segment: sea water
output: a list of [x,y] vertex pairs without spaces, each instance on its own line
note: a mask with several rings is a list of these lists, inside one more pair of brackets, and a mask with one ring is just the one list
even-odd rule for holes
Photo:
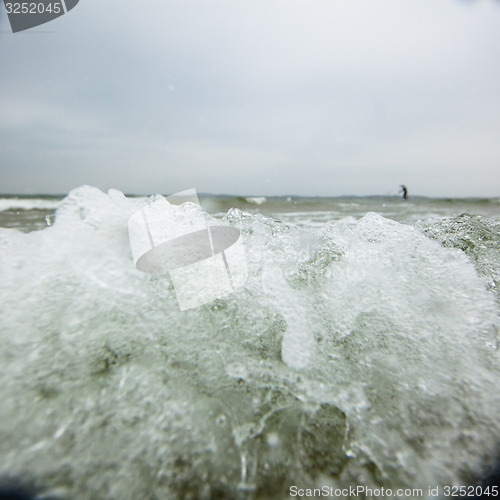
[[242,232],[248,264],[248,281],[235,293],[194,309],[180,312],[169,274],[143,274],[134,267],[127,232],[127,219],[148,200],[82,186],[61,198],[18,197],[0,198],[0,366],[0,477],[34,485],[41,493],[63,499],[290,499],[291,487],[306,488],[365,486],[369,488],[422,488],[424,498],[429,498],[429,487],[476,484],[491,471],[500,450],[500,367],[498,346],[500,261],[500,200],[435,200],[419,198],[404,202],[391,198],[241,198],[202,196],[200,201],[208,212]]

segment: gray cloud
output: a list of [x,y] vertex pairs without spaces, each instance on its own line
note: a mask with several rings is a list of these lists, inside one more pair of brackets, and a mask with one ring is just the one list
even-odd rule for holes
[[82,0],[74,10],[52,23],[12,36],[4,19],[0,20],[0,164],[3,192],[62,192],[84,183],[103,188],[113,187],[129,192],[171,192],[195,185],[199,191],[231,193],[329,195],[395,192],[400,182],[406,182],[415,193],[439,196],[498,195],[500,151],[500,67],[499,2],[442,2],[397,0],[340,2],[335,1],[273,0],[245,2],[237,0],[150,1],[146,4],[122,0]]

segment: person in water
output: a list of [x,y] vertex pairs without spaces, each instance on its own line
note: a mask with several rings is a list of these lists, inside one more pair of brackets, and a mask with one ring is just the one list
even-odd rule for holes
[[401,185],[402,195],[402,199],[403,201],[407,200],[407,187],[405,185]]

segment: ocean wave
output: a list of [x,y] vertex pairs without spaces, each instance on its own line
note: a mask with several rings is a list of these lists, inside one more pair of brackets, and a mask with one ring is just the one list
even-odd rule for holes
[[134,268],[128,240],[127,220],[145,201],[129,199],[115,190],[107,194],[87,186],[73,191],[60,203],[53,226],[26,234],[7,229],[0,230],[0,297],[4,310],[0,319],[1,471],[12,477],[23,477],[74,499],[149,498],[152,491],[158,498],[289,498],[289,485],[318,486],[327,482],[344,488],[358,483],[371,487],[423,487],[425,499],[430,485],[461,484],[484,473],[500,446],[500,369],[497,353],[498,306],[494,294],[488,292],[468,256],[461,249],[444,247],[415,228],[370,213],[356,221],[340,221],[317,228],[294,227],[265,216],[232,209],[223,220],[240,231],[245,241],[249,273],[248,282],[231,296],[181,313],[168,275],[145,275]]
[[474,216],[464,213],[459,216],[447,218],[436,218],[420,221],[415,225],[427,236],[437,241],[445,247],[460,249],[469,257],[474,264],[479,275],[486,284],[487,289],[495,293],[500,301],[500,222],[495,220],[478,216]]
[[246,197],[245,200],[249,203],[255,204],[257,205],[261,205],[266,202],[266,197]]
[[0,198],[0,212],[6,211],[25,210],[55,210],[61,205],[61,200],[50,199],[30,198]]

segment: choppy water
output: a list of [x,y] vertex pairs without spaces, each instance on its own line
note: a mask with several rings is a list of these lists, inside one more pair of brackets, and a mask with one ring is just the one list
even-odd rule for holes
[[243,233],[250,278],[235,294],[198,308],[180,312],[168,275],[146,275],[134,269],[128,238],[127,219],[145,200],[83,186],[62,199],[0,199],[0,292],[2,307],[0,322],[0,476],[20,478],[59,498],[77,499],[289,499],[289,487],[351,486],[424,488],[424,499],[430,485],[474,484],[489,472],[500,450],[500,368],[498,348],[500,209],[499,200],[411,200],[405,203],[389,198],[306,199],[201,197],[203,207]]

